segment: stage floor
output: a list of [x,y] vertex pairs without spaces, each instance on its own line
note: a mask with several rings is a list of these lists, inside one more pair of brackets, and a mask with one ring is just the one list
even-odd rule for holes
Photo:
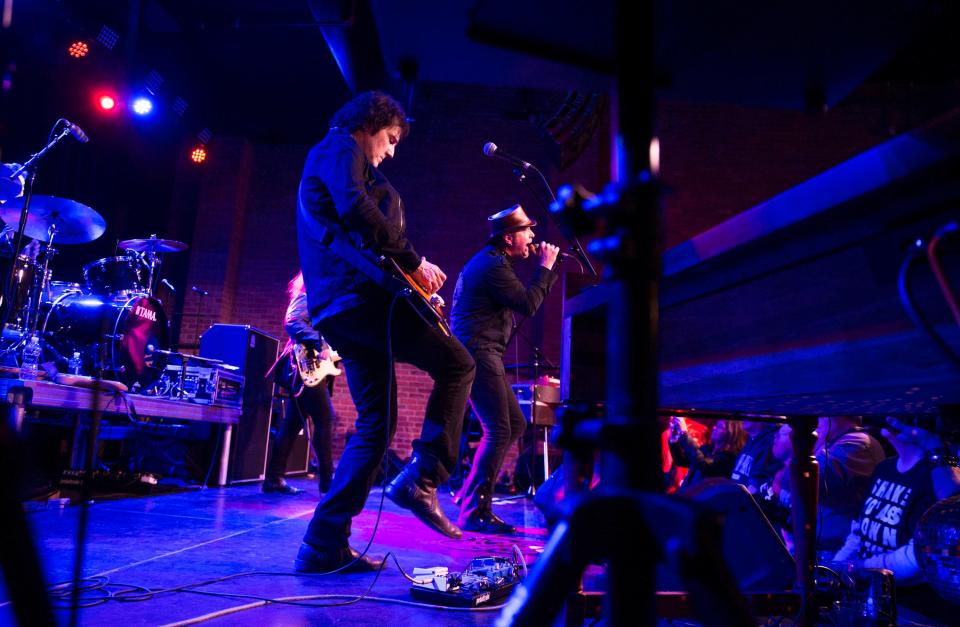
[[[83,594],[87,602],[136,586],[158,591],[245,573],[258,573],[194,588],[194,592],[165,592],[135,603],[110,600],[78,610],[80,625],[159,625],[184,621],[256,601],[250,598],[208,596],[201,591],[274,598],[314,595],[347,595],[304,603],[347,603],[366,593],[369,598],[333,608],[271,604],[213,619],[207,624],[310,625],[370,624],[391,625],[492,625],[500,611],[465,611],[413,606],[408,584],[392,561],[374,584],[374,574],[295,575],[291,565],[319,497],[315,482],[296,478],[291,483],[308,491],[296,497],[261,493],[259,484],[221,488],[193,489],[168,494],[97,501],[91,505],[83,572],[93,588]],[[543,519],[530,500],[523,498],[497,504],[496,511],[520,531],[511,537],[466,533],[461,541],[450,540],[434,532],[386,499],[370,552],[376,558],[392,551],[408,573],[415,567],[445,566],[460,572],[474,556],[510,556],[513,543],[520,547],[529,564],[535,561],[547,538]],[[53,501],[47,505],[31,503],[27,515],[49,585],[71,580],[80,507],[60,507]],[[382,495],[378,487],[371,494],[364,511],[354,521],[352,545],[361,551],[373,534]],[[15,624],[6,586],[0,584],[0,625]],[[455,518],[457,508],[446,493],[440,500],[449,517]],[[56,610],[60,623],[69,623],[69,610]]]

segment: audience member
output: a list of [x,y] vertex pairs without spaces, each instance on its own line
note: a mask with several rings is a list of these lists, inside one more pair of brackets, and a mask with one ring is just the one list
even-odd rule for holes
[[682,485],[684,489],[707,477],[729,477],[734,469],[734,463],[747,441],[748,435],[739,421],[716,420],[711,430],[709,441],[700,445],[700,439],[691,433],[686,420],[681,417],[673,417],[671,421],[671,451],[675,464],[689,468]]
[[748,421],[743,421],[742,426],[749,436],[747,443],[739,453],[730,476],[735,481],[744,485],[750,493],[756,495],[761,485],[772,479],[776,472],[782,468],[783,464],[773,456],[772,446],[779,427],[771,424]]

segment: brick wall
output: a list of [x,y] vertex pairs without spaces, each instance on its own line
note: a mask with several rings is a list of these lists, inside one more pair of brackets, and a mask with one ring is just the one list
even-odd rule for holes
[[[485,216],[519,201],[540,221],[539,236],[560,243],[557,227],[550,225],[535,195],[516,181],[506,163],[481,156],[481,148],[487,140],[540,166],[554,188],[565,182],[582,182],[588,189],[599,190],[607,179],[610,126],[604,121],[583,157],[562,174],[549,165],[549,145],[535,126],[564,95],[534,91],[428,84],[417,91],[412,134],[381,168],[400,191],[408,208],[408,234],[420,252],[446,270],[450,278],[441,293],[449,302],[458,270],[485,241]],[[666,243],[672,246],[884,139],[877,124],[877,108],[859,104],[820,115],[716,105],[665,102],[658,111],[663,178],[674,189],[665,199]],[[301,144],[255,144],[240,138],[217,138],[199,187],[187,282],[211,290],[198,325],[201,330],[212,321],[250,324],[281,337],[285,283],[297,270],[294,212],[295,195],[302,162],[311,144],[323,137],[319,131]],[[402,364],[398,369],[400,424],[394,447],[402,457],[410,453],[410,441],[417,436],[430,383],[425,374]],[[559,363],[561,299],[556,288],[538,316],[524,325],[524,331],[552,362]],[[335,430],[335,447],[338,455],[355,414],[343,376],[336,381],[334,401],[339,417]],[[528,362],[530,353],[528,342],[521,340],[506,361]],[[186,316],[182,338],[197,332],[197,322]],[[196,308],[196,295],[186,295],[186,312]]]

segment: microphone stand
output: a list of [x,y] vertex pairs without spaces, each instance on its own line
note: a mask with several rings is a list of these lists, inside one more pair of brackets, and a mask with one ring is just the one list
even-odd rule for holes
[[[70,134],[70,129],[65,127],[40,150],[23,164],[9,178],[14,179],[23,174],[25,178],[24,189],[24,200],[20,215],[19,225],[14,239],[13,254],[14,263],[12,264],[4,285],[4,291],[5,299],[2,318],[5,324],[9,318],[11,302],[10,291],[16,271],[16,261],[21,253],[24,234],[27,222],[39,161],[57,144]],[[60,123],[59,119],[51,131],[51,136]]]
[[[574,234],[567,238],[573,253],[586,267],[593,277],[598,277],[598,273],[585,253],[578,237]],[[521,183],[523,183],[531,193],[539,202],[541,207],[547,215],[553,217],[548,207],[534,191],[527,180],[525,169],[519,166],[513,166],[513,173]],[[534,164],[528,164],[529,169],[534,171],[539,177],[551,197],[553,202],[556,203],[557,199],[549,183],[541,171]]]

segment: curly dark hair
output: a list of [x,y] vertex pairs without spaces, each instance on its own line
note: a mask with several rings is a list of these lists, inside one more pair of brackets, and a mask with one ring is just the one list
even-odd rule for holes
[[333,116],[330,123],[332,127],[344,129],[351,133],[360,130],[372,135],[387,127],[395,125],[399,126],[401,130],[401,139],[409,133],[409,124],[405,113],[400,103],[387,94],[377,91],[367,91],[359,94],[342,106]]

